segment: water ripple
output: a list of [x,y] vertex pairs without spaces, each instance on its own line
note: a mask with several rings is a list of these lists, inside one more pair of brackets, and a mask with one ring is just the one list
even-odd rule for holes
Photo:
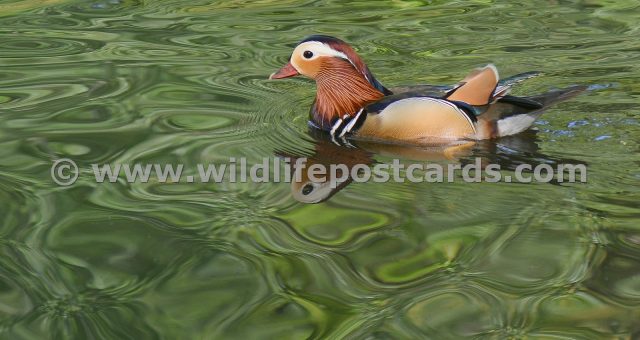
[[[85,2],[50,0],[0,4],[0,251],[0,338],[201,338],[266,337],[283,338],[630,337],[638,335],[638,206],[638,75],[637,3],[630,1],[606,2],[397,2],[285,1],[281,3],[248,1],[180,1],[94,0]],[[351,183],[326,202],[308,206],[293,199],[288,183],[124,183],[94,183],[88,170],[91,163],[182,163],[192,176],[198,163],[227,163],[230,157],[247,157],[251,165],[271,156],[323,156],[323,141],[307,131],[307,114],[316,89],[309,80],[270,81],[266,77],[285,63],[295,42],[312,33],[335,35],[353,43],[379,79],[389,86],[419,83],[453,84],[473,68],[489,62],[496,63],[504,76],[540,69],[544,75],[519,85],[515,93],[528,94],[573,84],[589,84],[594,91],[546,111],[536,136],[478,146],[454,159],[428,159],[437,162],[466,162],[476,156],[504,164],[508,173],[519,163],[586,163],[589,168],[588,184]],[[348,154],[365,153],[367,162],[424,161],[429,150],[401,150],[364,145]],[[67,188],[56,187],[48,177],[52,159],[71,157],[84,169],[78,184]]]

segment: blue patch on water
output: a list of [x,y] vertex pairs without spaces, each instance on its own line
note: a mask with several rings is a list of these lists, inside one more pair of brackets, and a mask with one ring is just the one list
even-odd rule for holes
[[573,131],[565,130],[558,130],[553,132],[553,134],[560,136],[567,136],[571,137],[575,135],[574,134]]
[[574,121],[570,122],[567,126],[568,128],[572,128],[581,126],[588,125],[589,123],[588,121],[584,120],[577,120],[579,121]]
[[609,84],[596,84],[588,86],[587,90],[591,91],[600,90],[616,87],[617,85],[618,84],[611,83]]
[[94,9],[106,9],[112,6],[113,5],[120,5],[122,1],[118,0],[108,0],[106,1],[93,3],[91,6]]

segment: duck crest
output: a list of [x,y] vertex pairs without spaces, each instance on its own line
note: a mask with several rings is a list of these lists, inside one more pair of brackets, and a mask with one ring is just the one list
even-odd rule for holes
[[334,59],[326,61],[320,70],[316,79],[317,91],[317,95],[311,111],[311,119],[321,128],[325,129],[330,128],[334,120],[348,114],[352,116],[363,107],[370,103],[381,99],[385,94],[379,90],[347,60],[341,59]]
[[345,42],[337,38],[324,35],[310,35],[300,42],[301,43],[312,41],[316,41],[325,44],[331,48],[344,54],[349,60],[349,61],[358,72],[364,76],[366,80],[370,82],[373,87],[386,95],[392,94],[392,92],[382,85],[374,76],[365,63],[351,46]]

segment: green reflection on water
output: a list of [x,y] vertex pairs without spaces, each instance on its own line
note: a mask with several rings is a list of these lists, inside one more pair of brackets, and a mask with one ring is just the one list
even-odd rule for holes
[[[637,1],[531,1],[523,4],[505,1],[279,2],[228,1],[9,1],[0,3],[0,256],[0,339],[73,338],[438,338],[637,338],[640,334],[640,185],[639,55],[640,9]],[[323,147],[307,134],[306,117],[315,87],[302,79],[274,82],[265,78],[285,62],[293,44],[312,32],[338,36],[352,43],[384,85],[456,83],[471,69],[493,61],[504,76],[535,70],[544,74],[517,87],[516,94],[532,94],[573,84],[612,85],[566,102],[545,113],[527,145],[500,142],[480,151],[504,162],[577,161],[589,165],[588,184],[439,184],[353,183],[324,203],[308,206],[292,199],[289,184],[162,184],[158,182],[97,184],[83,176],[76,185],[61,189],[50,180],[49,167],[55,158],[70,157],[82,167],[105,162],[183,163],[187,167],[244,156],[255,162],[275,154],[312,155]],[[390,156],[373,154],[373,159],[386,162]]]

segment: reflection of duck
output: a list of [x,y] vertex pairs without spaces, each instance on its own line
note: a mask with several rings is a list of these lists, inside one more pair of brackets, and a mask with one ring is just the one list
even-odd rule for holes
[[570,98],[586,88],[576,87],[550,92],[539,96],[522,98],[507,95],[511,87],[521,79],[500,82],[496,68],[492,64],[474,71],[456,86],[445,90],[435,87],[414,87],[392,91],[383,86],[374,76],[362,60],[348,44],[336,38],[316,35],[306,38],[294,49],[289,62],[277,72],[271,75],[270,79],[281,79],[301,74],[316,80],[317,94],[311,110],[310,124],[337,137],[352,136],[360,140],[373,140],[409,144],[432,144],[464,139],[478,140],[517,134],[527,129],[548,105]]
[[337,169],[335,179],[329,170],[326,176],[318,176],[322,181],[315,181],[310,178],[309,170],[313,164],[321,164],[326,170],[333,166],[344,164],[350,173],[356,165],[365,165],[370,166],[375,163],[373,156],[378,155],[418,161],[440,161],[444,160],[455,161],[460,157],[469,156],[476,143],[468,141],[446,145],[437,145],[426,147],[420,147],[404,145],[362,142],[351,144],[347,147],[338,144],[325,134],[318,133],[317,130],[310,130],[311,134],[315,139],[315,150],[311,156],[299,155],[293,155],[282,152],[277,153],[281,156],[290,157],[293,161],[289,164],[294,164],[296,159],[306,157],[305,167],[301,169],[301,181],[291,181],[291,193],[294,199],[304,203],[319,203],[325,201],[354,181],[351,176],[344,176],[342,170]]
[[[301,181],[291,181],[291,194],[295,200],[305,203],[319,203],[327,200],[339,191],[352,183],[353,179],[349,175],[345,181],[340,181],[328,175],[320,181],[312,181],[308,172],[312,164],[322,164],[326,170],[333,165],[344,164],[350,172],[356,165],[362,164],[370,166],[376,163],[374,156],[384,156],[402,159],[409,163],[422,162],[437,162],[441,161],[457,163],[467,163],[470,156],[481,157],[483,165],[492,164],[499,164],[502,170],[513,170],[520,164],[529,163],[533,161],[548,163],[582,163],[574,160],[555,159],[540,153],[538,149],[536,131],[530,130],[521,134],[495,140],[489,140],[476,142],[470,141],[445,145],[419,146],[376,143],[357,141],[347,147],[338,144],[329,136],[314,129],[309,132],[315,140],[315,146],[313,155],[294,155],[284,152],[278,152],[279,156],[289,157],[293,160],[290,164],[294,164],[296,159],[303,157],[307,159],[306,166],[302,168]],[[340,179],[343,175],[339,170],[336,174]]]
[[309,156],[303,155],[294,155],[280,151],[278,155],[288,157],[293,161],[289,164],[294,164],[296,159],[303,157],[307,160],[301,174],[301,181],[291,181],[291,193],[295,200],[305,203],[319,203],[325,201],[352,182],[353,178],[347,175],[345,180],[341,180],[344,175],[340,169],[335,172],[337,178],[332,177],[330,171],[325,178],[321,176],[321,181],[312,181],[309,175],[309,170],[313,164],[323,165],[325,169],[330,169],[332,165],[344,164],[349,172],[357,165],[365,165],[370,166],[375,163],[373,156],[378,155],[418,161],[440,161],[444,160],[455,161],[460,157],[467,156],[471,153],[476,143],[467,141],[445,145],[441,144],[427,147],[421,147],[406,145],[375,143],[363,141],[351,144],[347,147],[335,143],[334,139],[322,133],[318,133],[318,130],[313,129],[309,132],[315,140],[315,149],[313,154]]

